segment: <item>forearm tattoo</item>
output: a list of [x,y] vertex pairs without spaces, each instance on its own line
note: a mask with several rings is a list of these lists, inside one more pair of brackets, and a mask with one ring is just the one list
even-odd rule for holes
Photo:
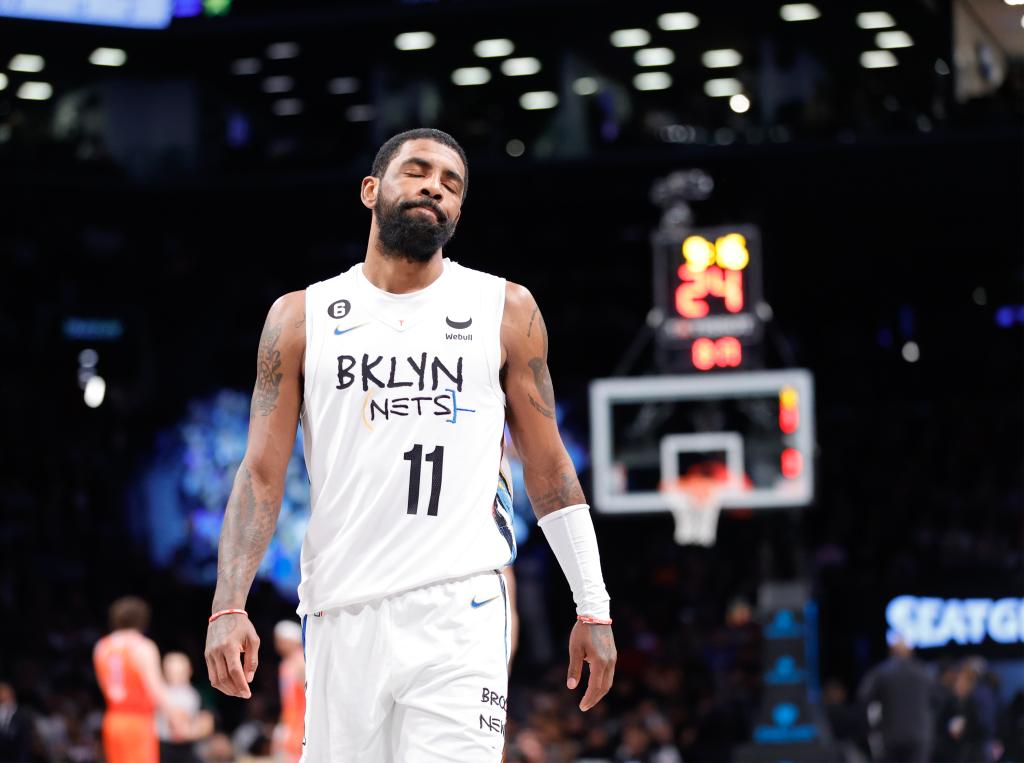
[[280,385],[283,375],[280,371],[281,363],[281,353],[276,347],[283,328],[279,324],[272,327],[268,325],[261,336],[258,354],[258,365],[257,382],[252,401],[250,413],[251,418],[257,411],[265,417],[275,410],[280,391]]
[[224,517],[219,546],[217,587],[214,600],[214,609],[242,606],[275,529],[280,499],[263,486],[258,492],[254,486],[252,474],[244,461],[239,469]]
[[574,467],[571,462],[564,466],[547,480],[546,490],[537,492],[528,491],[535,514],[539,517],[570,505],[586,503],[586,499],[581,487]]

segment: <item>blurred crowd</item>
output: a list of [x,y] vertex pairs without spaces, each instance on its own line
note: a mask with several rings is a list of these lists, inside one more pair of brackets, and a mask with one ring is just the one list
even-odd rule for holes
[[[527,615],[511,673],[506,738],[508,763],[557,763],[572,761],[659,763],[730,760],[737,747],[750,740],[760,700],[763,672],[762,635],[752,598],[744,591],[721,594],[735,585],[712,550],[669,546],[634,573],[637,593],[630,602],[623,601],[616,618],[619,661],[612,693],[587,714],[576,708],[582,693],[567,691],[561,629],[547,625],[538,632],[523,597],[537,598],[535,568],[543,557],[525,547],[517,596]],[[965,763],[1024,760],[1024,692],[1003,702],[997,677],[980,657],[968,656],[925,663],[896,644],[889,658],[849,680],[826,676],[819,700],[840,760],[849,763],[894,760],[923,760]],[[0,761],[102,761],[103,698],[93,669],[92,650],[105,631],[101,607],[93,608],[78,591],[50,623],[34,623],[36,634],[13,660],[7,653],[0,676]],[[215,762],[285,760],[273,741],[281,736],[282,696],[279,650],[264,648],[250,701],[226,698],[210,689],[201,652],[208,591],[165,586],[150,630],[163,654],[163,679],[189,717],[190,737],[174,740],[166,723],[159,721],[163,760]],[[275,633],[274,621],[289,608],[268,585],[255,589],[249,609],[264,613],[256,626],[261,633]],[[561,617],[560,589],[540,594],[552,598],[551,616]],[[891,726],[920,729],[914,738],[892,737]],[[894,750],[920,749],[924,758],[892,757]],[[916,726],[899,720],[901,712],[924,720]]]

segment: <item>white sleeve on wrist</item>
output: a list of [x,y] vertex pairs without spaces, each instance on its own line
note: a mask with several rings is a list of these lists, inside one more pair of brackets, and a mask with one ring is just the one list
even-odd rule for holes
[[586,615],[609,620],[609,597],[603,579],[596,536],[588,505],[584,503],[572,505],[546,515],[538,520],[538,525],[542,530],[569,583],[576,606],[578,615]]

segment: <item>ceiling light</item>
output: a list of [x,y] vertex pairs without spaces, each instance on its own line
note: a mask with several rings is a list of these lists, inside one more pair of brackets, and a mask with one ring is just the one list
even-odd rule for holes
[[106,384],[104,379],[99,376],[92,376],[87,382],[84,391],[84,401],[87,406],[94,409],[99,407],[103,403],[106,391]]
[[702,62],[705,67],[710,68],[723,68],[737,66],[742,62],[742,57],[740,53],[733,49],[717,49],[706,51],[702,56]]
[[808,3],[784,4],[780,9],[780,15],[783,20],[793,22],[800,21],[813,20],[820,17],[820,13],[815,5]]
[[373,105],[368,104],[352,105],[346,111],[346,120],[353,122],[365,122],[372,121],[376,115],[376,111]]
[[699,25],[699,18],[694,14],[687,12],[662,13],[657,19],[657,23],[660,28],[665,31],[677,31],[693,29]]
[[672,86],[672,78],[667,72],[644,72],[633,77],[633,85],[638,90],[644,91],[663,90]]
[[476,43],[473,48],[474,54],[483,58],[491,58],[502,57],[510,55],[514,49],[514,45],[511,40],[502,38],[482,40]]
[[651,38],[649,32],[643,29],[637,28],[630,28],[628,29],[622,29],[612,32],[610,39],[613,46],[622,48],[629,47],[642,47],[648,44]]
[[282,116],[288,116],[300,114],[303,110],[303,103],[300,99],[294,98],[287,98],[274,101],[272,108],[275,115]]
[[1006,4],[1011,6],[1024,5],[1024,0],[1005,0]]
[[11,58],[8,67],[11,71],[33,73],[41,71],[44,67],[45,63],[42,56],[31,54],[17,54]]
[[26,100],[48,100],[52,95],[52,87],[49,83],[43,82],[23,82],[17,92],[17,97]]
[[664,66],[673,63],[675,59],[675,54],[671,49],[663,47],[647,48],[638,50],[634,55],[634,59],[637,65],[644,67],[657,66]]
[[258,73],[262,67],[260,60],[254,57],[247,57],[234,60],[231,65],[231,72],[236,75],[250,75]]
[[491,80],[491,73],[487,68],[481,67],[465,67],[457,69],[452,72],[451,79],[456,85],[463,86],[470,86],[484,84]]
[[506,143],[506,151],[508,155],[514,158],[522,156],[525,152],[525,145],[522,140],[513,138]]
[[262,89],[267,93],[283,93],[292,90],[294,86],[294,81],[292,77],[281,75],[268,77],[263,81]]
[[597,92],[599,88],[599,84],[597,79],[592,77],[580,77],[573,82],[573,91],[579,95],[584,96],[593,94]]
[[877,48],[888,49],[904,48],[913,46],[913,40],[905,31],[892,31],[880,32],[876,34],[875,40]]
[[0,72],[0,91],[5,90],[8,84],[8,79],[6,75]]
[[407,51],[421,50],[428,49],[434,46],[436,39],[432,33],[424,31],[418,32],[409,32],[400,34],[395,38],[394,43],[398,50]]
[[117,67],[124,65],[126,58],[126,54],[123,49],[101,47],[94,50],[89,57],[89,62],[94,65],[100,66]]
[[863,68],[887,68],[896,66],[899,62],[892,53],[886,50],[863,51],[860,56],[860,63]]
[[708,96],[715,97],[730,97],[742,93],[742,84],[738,79],[732,78],[720,78],[706,81],[704,85],[704,91]]
[[866,29],[873,29],[886,28],[895,26],[895,21],[889,13],[885,12],[863,12],[857,14],[856,21],[859,28]]
[[327,86],[328,92],[334,95],[342,95],[356,92],[359,88],[359,80],[353,77],[336,77],[328,81]]
[[730,97],[729,105],[732,110],[737,113],[744,113],[748,111],[750,107],[750,101],[748,97],[742,94],[737,94]]
[[280,42],[269,45],[266,51],[267,57],[274,60],[281,60],[295,58],[299,55],[300,49],[298,44],[294,42]]
[[541,69],[541,64],[538,59],[531,57],[523,57],[519,58],[509,58],[502,62],[501,67],[501,71],[508,76],[528,76],[538,73]]
[[520,97],[519,102],[522,108],[528,110],[538,110],[554,108],[558,103],[558,96],[554,92],[548,91],[534,91],[525,93]]

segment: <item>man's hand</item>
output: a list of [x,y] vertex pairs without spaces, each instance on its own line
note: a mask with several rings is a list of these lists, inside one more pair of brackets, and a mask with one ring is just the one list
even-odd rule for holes
[[569,644],[569,666],[567,680],[567,686],[571,691],[578,686],[581,678],[583,662],[589,663],[590,676],[587,689],[579,707],[584,712],[595,706],[605,695],[612,686],[616,659],[616,651],[611,626],[605,625],[589,624],[577,621],[570,635]]
[[183,710],[179,708],[170,708],[166,714],[168,725],[173,741],[180,742],[193,741],[192,729],[188,714]]
[[[258,650],[260,641],[251,622],[244,614],[228,614],[220,617],[209,624],[205,653],[210,682],[213,687],[230,696],[248,698],[252,695],[248,685],[253,679],[258,665]],[[239,654],[244,654],[244,665],[239,658]]]

